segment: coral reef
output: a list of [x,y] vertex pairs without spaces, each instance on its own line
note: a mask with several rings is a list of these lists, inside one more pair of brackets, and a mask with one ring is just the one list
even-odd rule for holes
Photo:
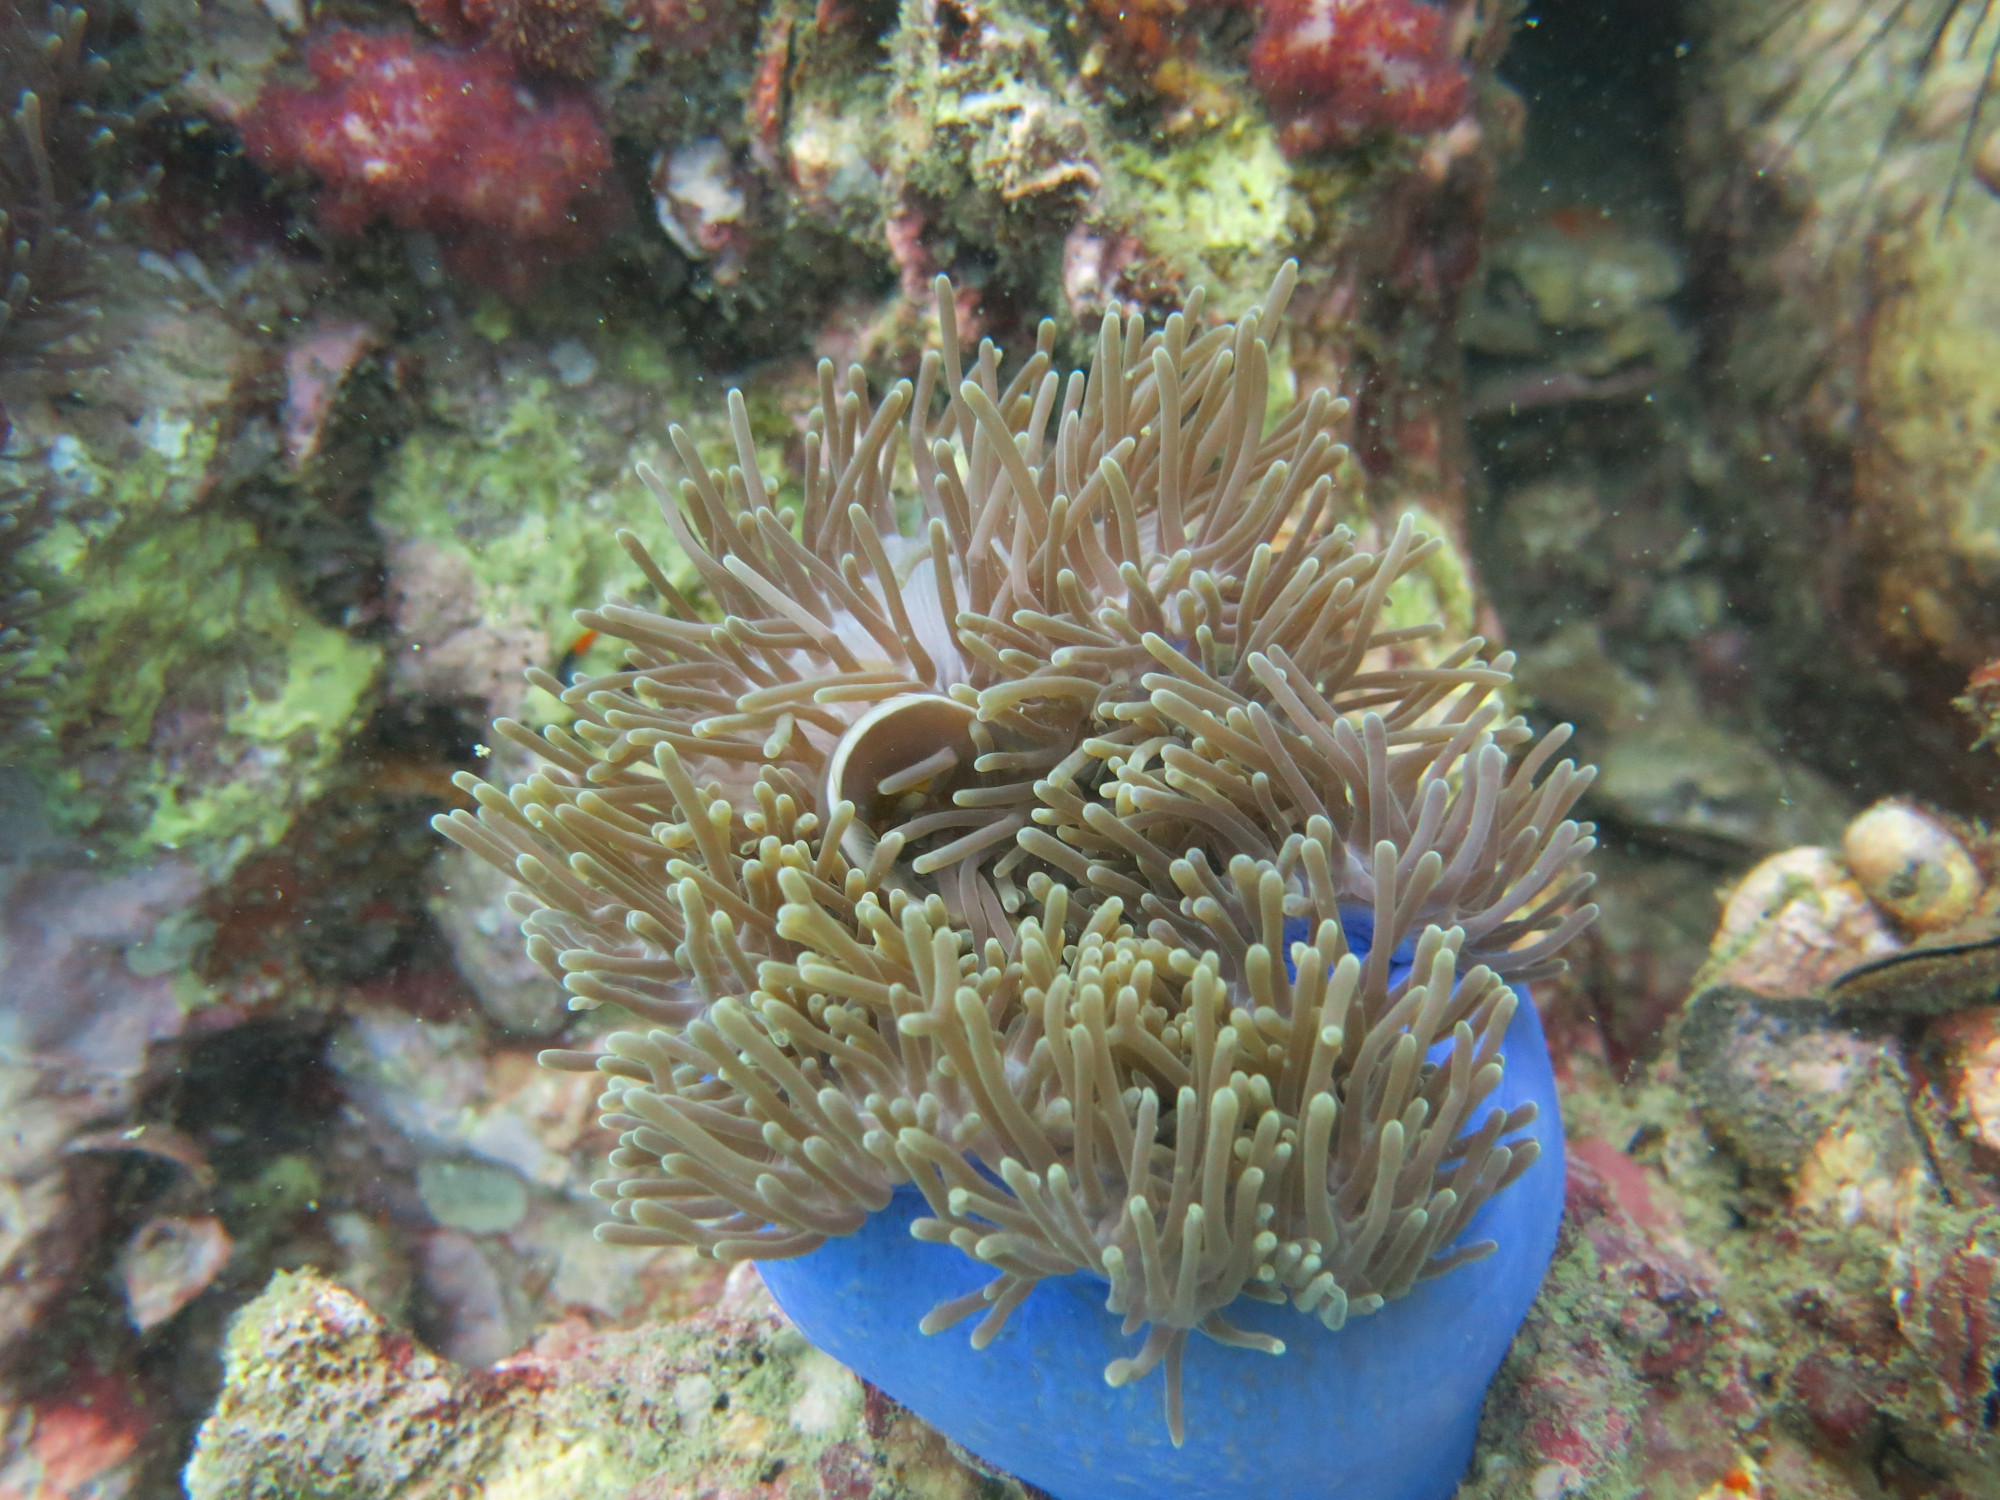
[[[1480,1500],[1897,1500],[1994,1494],[1992,1276],[2000,1255],[2000,904],[1989,752],[1964,749],[1995,717],[1984,380],[1993,15],[1962,0],[1537,4],[1508,39],[1503,0],[1137,0],[396,0],[97,0],[0,24],[7,323],[0,331],[0,677],[0,897],[0,1292],[0,1492],[48,1499],[306,1491],[926,1497],[1429,1490]],[[1483,796],[1541,829],[1574,786],[1516,764],[1558,720],[1602,772],[1570,812],[1597,824],[1600,916],[1524,1003],[1485,894],[1460,882]],[[528,872],[436,839],[430,817],[483,802]],[[381,193],[311,120],[380,130]],[[1301,262],[1283,322],[1242,323],[1288,257]],[[158,180],[109,236],[93,189]],[[1226,1474],[1255,1418],[1303,1435]],[[665,472],[685,549],[630,475]],[[316,82],[309,61],[338,43],[359,72]],[[633,1024],[613,993],[687,1014]],[[1129,448],[1103,440],[1115,383]],[[275,179],[246,149],[285,137]]]
[[308,171],[320,182],[319,211],[324,226],[336,234],[355,235],[376,219],[438,235],[448,263],[468,277],[518,291],[594,245],[611,211],[602,183],[610,166],[609,145],[590,107],[575,97],[528,104],[506,57],[495,50],[456,51],[415,45],[407,36],[336,28],[314,37],[305,52],[314,83],[304,89],[278,83],[266,89],[240,123],[246,149],[267,171]]
[[[1464,645],[1421,665],[1391,653],[1439,627],[1387,624],[1391,587],[1423,554],[1407,520],[1375,555],[1334,522],[1327,396],[1302,401],[1264,434],[1269,348],[1293,284],[1291,266],[1241,322],[1201,330],[1196,308],[1153,333],[1108,314],[1092,372],[1061,384],[1043,343],[1003,390],[990,342],[961,379],[950,284],[936,288],[943,349],[872,409],[857,370],[841,388],[828,361],[808,430],[800,539],[771,510],[738,394],[736,468],[709,469],[678,427],[679,506],[649,472],[678,541],[728,615],[719,635],[633,542],[663,610],[613,601],[578,622],[627,644],[625,669],[558,689],[579,720],[536,737],[505,720],[495,730],[550,765],[507,796],[467,776],[481,813],[440,820],[443,832],[526,880],[528,950],[586,1006],[617,1003],[657,1028],[547,1060],[610,1080],[615,1243],[691,1244],[723,1259],[808,1257],[767,1278],[810,1333],[985,1456],[1039,1483],[1078,1493],[1074,1456],[1053,1433],[1025,1446],[1026,1401],[1102,1402],[1110,1430],[1130,1429],[1131,1401],[1045,1368],[1039,1395],[1019,1355],[1058,1328],[1120,1388],[1164,1363],[1169,1433],[1181,1444],[1183,1368],[1234,1384],[1256,1376],[1187,1337],[1279,1354],[1313,1323],[1243,1317],[1247,1287],[1317,1318],[1372,1382],[1402,1381],[1438,1408],[1421,1448],[1338,1460],[1384,1493],[1438,1494],[1465,1461],[1478,1392],[1538,1279],[1556,1204],[1548,1115],[1533,1014],[1503,980],[1534,978],[1590,919],[1573,866],[1591,840],[1565,813],[1590,779],[1552,761],[1560,732],[1508,768],[1528,730],[1487,700],[1506,674]],[[855,1254],[913,1292],[959,1283],[921,1322],[930,1333],[984,1310],[973,1347],[990,1345],[1019,1308],[1029,1325],[984,1362],[882,1327],[906,1296],[845,1308]],[[1190,1453],[1121,1440],[1115,1485],[1222,1493],[1231,1449],[1198,1386]],[[1435,1277],[1466,1292],[1424,1294],[1376,1338],[1341,1327]],[[913,530],[888,484],[906,414],[921,512]],[[981,1288],[898,1233],[956,1246],[999,1275]],[[1266,1481],[1289,1494],[1335,1459],[1311,1444]],[[1326,1377],[1279,1375],[1263,1406],[1326,1395]],[[1063,1281],[1082,1272],[1102,1289],[1079,1302]]]
[[[150,0],[108,18],[104,110],[157,88],[164,109],[128,141],[161,188],[91,271],[104,365],[16,401],[4,469],[38,504],[24,557],[45,597],[41,642],[25,654],[46,736],[0,771],[6,960],[41,986],[7,1062],[9,1217],[0,1316],[0,1487],[166,1493],[216,1385],[224,1321],[279,1266],[314,1265],[444,1357],[484,1369],[563,1317],[605,1331],[710,1305],[724,1273],[689,1250],[599,1246],[588,1180],[614,1142],[595,1121],[593,1077],[541,1071],[524,1039],[585,1050],[595,1033],[513,943],[500,872],[433,859],[428,814],[455,803],[448,772],[478,765],[502,785],[526,767],[480,726],[494,713],[568,722],[560,700],[518,687],[524,664],[566,682],[618,670],[618,640],[577,630],[568,613],[615,585],[662,605],[615,534],[645,497],[626,482],[634,458],[662,465],[657,410],[708,406],[703,382],[815,340],[882,373],[916,373],[933,270],[959,272],[962,344],[1051,306],[1066,357],[1120,298],[1164,308],[1203,279],[1233,308],[1249,305],[1290,250],[1339,241],[1405,169],[1329,159],[1317,181],[1298,179],[1240,78],[1247,17],[1196,17],[1204,103],[1177,82],[1127,106],[1081,70],[1056,18],[1021,6],[656,6],[618,18],[578,6],[428,12],[351,55],[395,72],[317,81],[299,64],[342,25],[395,26],[394,6],[317,13],[287,0]],[[546,167],[522,131],[566,108],[588,113],[620,159],[583,194],[556,187],[557,247],[516,209],[479,219],[442,161],[383,136],[393,194],[376,197],[293,129],[308,116],[333,125],[401,100],[401,123],[474,130]],[[862,1429],[788,1456],[759,1423],[703,1411],[727,1485],[861,1493],[902,1465],[917,1493],[1017,1493],[964,1467],[919,1420],[864,1392]],[[752,370],[746,415],[769,492],[782,498],[819,390],[812,365],[792,359]],[[1469,630],[1475,599],[1461,552],[1409,546],[1380,629],[1448,618],[1454,643]],[[1349,309],[1319,270],[1303,278],[1318,332],[1265,350],[1273,392],[1341,360]],[[1377,495],[1378,527],[1343,485],[1331,503],[1367,551],[1392,540],[1402,497]],[[519,1445],[543,1441],[559,1364],[520,1392]],[[604,248],[548,297],[511,295],[595,234]],[[671,586],[705,612],[716,602],[670,541],[650,551]],[[742,463],[726,415],[691,432],[710,468]],[[1499,1200],[1548,1208],[1553,1150]],[[1398,666],[1435,667],[1451,649],[1411,638],[1387,648]],[[1159,1446],[1161,1383],[1125,1390]],[[275,186],[246,150],[281,136],[290,157]],[[712,1375],[716,1398],[750,1407],[733,1365]],[[87,927],[72,960],[40,962],[41,945]],[[416,99],[416,85],[469,81],[474,93]],[[760,1327],[741,1368],[778,1349]],[[1521,1134],[1555,1141],[1550,1109]]]

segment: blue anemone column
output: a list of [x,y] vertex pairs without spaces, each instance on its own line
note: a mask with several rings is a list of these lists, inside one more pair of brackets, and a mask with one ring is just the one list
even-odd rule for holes
[[[859,1231],[798,1259],[766,1262],[759,1269],[775,1298],[810,1340],[987,1462],[1066,1500],[1440,1500],[1452,1494],[1470,1459],[1483,1396],[1534,1297],[1553,1252],[1564,1196],[1562,1133],[1551,1062],[1536,1008],[1525,994],[1504,1040],[1505,1076],[1487,1107],[1535,1102],[1539,1160],[1477,1213],[1463,1238],[1498,1242],[1490,1256],[1418,1284],[1408,1295],[1333,1331],[1289,1306],[1239,1298],[1226,1312],[1231,1322],[1284,1340],[1280,1356],[1223,1346],[1196,1332],[1187,1343],[1184,1371],[1186,1442],[1175,1449],[1162,1416],[1161,1372],[1116,1390],[1104,1381],[1106,1363],[1138,1348],[1104,1306],[1106,1283],[1086,1273],[1041,1282],[984,1352],[972,1348],[964,1326],[926,1337],[917,1323],[934,1305],[977,1289],[992,1273],[953,1248],[912,1239],[908,1225],[927,1211],[920,1193],[906,1187]],[[1369,923],[1349,920],[1349,940],[1365,954]]]

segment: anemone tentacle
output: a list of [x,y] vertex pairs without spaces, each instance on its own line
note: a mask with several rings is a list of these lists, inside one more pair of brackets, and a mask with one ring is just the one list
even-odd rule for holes
[[440,820],[453,839],[516,874],[528,952],[584,1006],[619,1004],[646,1025],[545,1061],[604,1077],[603,1118],[618,1133],[604,1238],[633,1245],[688,1244],[721,1259],[797,1257],[858,1229],[901,1190],[922,1193],[916,1238],[958,1248],[992,1278],[924,1318],[927,1333],[973,1318],[980,1348],[1049,1277],[1091,1276],[1137,1346],[1104,1371],[1115,1386],[1164,1368],[1169,1428],[1182,1433],[1181,1367],[1189,1334],[1281,1354],[1284,1341],[1230,1320],[1239,1297],[1281,1302],[1333,1329],[1492,1249],[1465,1236],[1475,1214],[1533,1166],[1535,1105],[1495,1105],[1520,991],[1592,917],[1578,865],[1594,838],[1570,813],[1590,780],[1499,701],[1512,660],[1473,641],[1414,665],[1408,648],[1438,629],[1385,624],[1392,587],[1437,548],[1406,519],[1373,551],[1334,516],[1342,448],[1325,429],[1344,404],[1317,393],[1268,422],[1270,347],[1296,276],[1288,265],[1259,308],[1207,328],[1198,301],[1151,333],[1114,310],[1100,326],[1092,368],[1061,380],[1051,367],[1052,327],[1005,386],[991,342],[963,369],[947,282],[937,284],[940,347],[874,404],[860,374],[821,363],[798,511],[778,507],[758,467],[742,398],[730,397],[737,463],[709,469],[678,427],[679,485],[645,475],[722,619],[676,593],[636,537],[623,540],[659,602],[613,601],[578,618],[626,645],[625,669],[557,691],[576,719],[538,734],[503,723],[545,766],[507,793],[466,777],[479,809]]

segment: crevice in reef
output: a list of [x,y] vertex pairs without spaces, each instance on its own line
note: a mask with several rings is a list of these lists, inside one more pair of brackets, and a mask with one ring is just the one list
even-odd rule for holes
[[1561,0],[1528,8],[1499,71],[1527,108],[1519,153],[1501,171],[1481,267],[1461,321],[1470,448],[1470,538],[1510,646],[1522,653],[1521,680],[1533,715],[1577,725],[1579,752],[1604,768],[1589,810],[1606,829],[1601,873],[1607,918],[1576,978],[1616,1053],[1645,1056],[1703,956],[1715,916],[1714,886],[1764,853],[1838,833],[1842,797],[1779,754],[1751,664],[1754,622],[1742,613],[1734,573],[1742,566],[1699,382],[1702,331],[1692,297],[1676,160],[1682,91],[1692,51],[1684,8]]

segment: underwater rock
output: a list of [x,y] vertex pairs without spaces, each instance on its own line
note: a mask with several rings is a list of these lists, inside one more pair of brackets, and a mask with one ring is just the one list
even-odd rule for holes
[[1553,212],[1492,236],[1459,324],[1459,337],[1473,357],[1466,410],[1472,416],[1626,396],[1658,385],[1689,367],[1697,341],[1669,306],[1685,279],[1679,255],[1665,243],[1599,215],[1571,209]]
[[1814,992],[1828,987],[1844,973],[1870,961],[1894,955],[1902,945],[1886,915],[1876,907],[1831,849],[1809,846],[1770,856],[1752,869],[1729,893],[1711,948],[1710,980],[1774,997]]
[[[652,348],[608,338],[597,349],[600,372],[586,385],[567,385],[550,370],[545,349],[525,338],[505,337],[495,344],[461,322],[443,330],[425,352],[431,373],[422,390],[425,421],[397,445],[377,479],[372,521],[385,537],[394,632],[388,653],[390,687],[399,697],[448,705],[477,725],[494,716],[546,718],[556,705],[524,687],[524,672],[573,672],[593,647],[571,614],[600,600],[609,582],[631,566],[618,537],[621,526],[643,524],[652,507],[632,496],[627,476],[634,462],[660,463],[662,442],[651,428],[659,405],[694,379],[686,365],[664,364]],[[759,429],[777,441],[789,428],[782,394],[757,410]],[[660,548],[661,564],[677,587],[693,586],[693,568],[669,546]],[[722,436],[714,425],[697,429],[706,443]]]
[[[419,1286],[407,1313],[439,1349],[477,1364],[513,1351],[535,1327],[564,1308],[615,1319],[645,1306],[699,1306],[721,1272],[695,1263],[691,1252],[615,1253],[589,1236],[595,1206],[587,1184],[610,1139],[597,1125],[594,1093],[583,1080],[536,1068],[532,1057],[472,1023],[421,1022],[403,1014],[350,1001],[351,1013],[328,1047],[328,1058],[353,1108],[356,1131],[376,1162],[369,1200],[394,1205],[391,1257],[408,1253],[419,1262]],[[406,1315],[399,1302],[387,1302],[384,1313]]]
[[385,549],[388,609],[396,646],[387,659],[387,689],[408,701],[470,706],[492,704],[518,713],[525,710],[524,667],[553,659],[546,636],[525,609],[505,610],[474,569],[476,551],[444,537],[401,534],[402,519],[395,508],[383,507],[379,521],[389,532]]
[[283,1273],[235,1319],[227,1342],[223,1391],[184,1474],[189,1500],[285,1500],[334,1487],[353,1500],[440,1500],[465,1493],[561,1496],[566,1500],[626,1500],[630,1497],[787,1495],[832,1500],[1026,1500],[1018,1485],[987,1481],[958,1463],[934,1434],[815,1351],[783,1320],[746,1270],[720,1310],[639,1331],[593,1333],[578,1325],[556,1325],[531,1350],[485,1370],[459,1369],[391,1329],[352,1295],[311,1274]]
[[1699,715],[1687,694],[1665,692],[1603,748],[1597,796],[1607,816],[1694,851],[1763,852],[1832,836],[1844,821],[1846,806],[1836,791],[1807,767],[1776,755],[1753,740]]
[[0,963],[8,974],[10,1002],[0,1020],[0,1047],[11,1058],[67,1060],[107,1084],[133,1080],[154,1043],[177,1034],[186,1023],[182,985],[191,950],[202,934],[193,909],[205,886],[198,872],[182,861],[168,859],[145,868],[108,876],[89,869],[0,865],[0,890],[6,901],[0,918]]
[[472,989],[484,1014],[506,1033],[527,1037],[551,1037],[568,1022],[565,996],[559,985],[524,955],[519,939],[519,917],[511,910],[507,898],[518,887],[506,875],[460,851],[448,848],[437,855],[429,908],[450,944],[456,969]]
[[[1886,1040],[1827,1025],[1827,1009],[1758,1003],[1766,997],[1711,984],[1699,990],[1682,1013],[1678,1037],[1678,1065],[1693,1100],[1715,1136],[1749,1169],[1793,1185],[1841,1120],[1852,1115],[1856,1095],[1888,1069],[1893,1076],[1890,1099],[1876,1102],[1875,1112],[1892,1111],[1909,1082]],[[1828,1163],[1820,1162],[1820,1179],[1806,1194],[1816,1202],[1835,1190],[1827,1177]],[[1898,1155],[1911,1160],[1913,1143],[1906,1135],[1900,1137]]]
[[1964,169],[1979,100],[1991,101],[1992,78],[1982,78],[2000,16],[1976,5],[1883,6],[1836,0],[1775,10],[1754,0],[1701,0],[1690,16],[1699,38],[1686,73],[1689,222],[1733,289],[1712,330],[1719,399],[1713,423],[1757,566],[1770,650],[1798,700],[1802,741],[1832,764],[1860,763],[1880,784],[1979,794],[1949,703],[1968,673],[2000,652],[2000,436],[1993,382],[2000,365],[2000,289],[1987,257],[2000,225],[2000,200]]
[[[1848,818],[1849,802],[1827,778],[1747,732],[1739,719],[1709,704],[1683,665],[1668,665],[1654,681],[1644,681],[1613,654],[1597,621],[1578,621],[1559,626],[1523,652],[1516,680],[1542,711],[1577,724],[1581,745],[1599,761],[1603,772],[1593,789],[1593,811],[1652,846],[1665,846],[1693,859],[1733,862],[1810,842],[1834,842]],[[1543,538],[1552,539],[1564,522],[1580,513],[1596,519],[1597,498],[1588,486],[1550,481],[1507,497],[1512,559],[1529,563]],[[1540,501],[1536,511],[1524,517],[1518,508]]]

